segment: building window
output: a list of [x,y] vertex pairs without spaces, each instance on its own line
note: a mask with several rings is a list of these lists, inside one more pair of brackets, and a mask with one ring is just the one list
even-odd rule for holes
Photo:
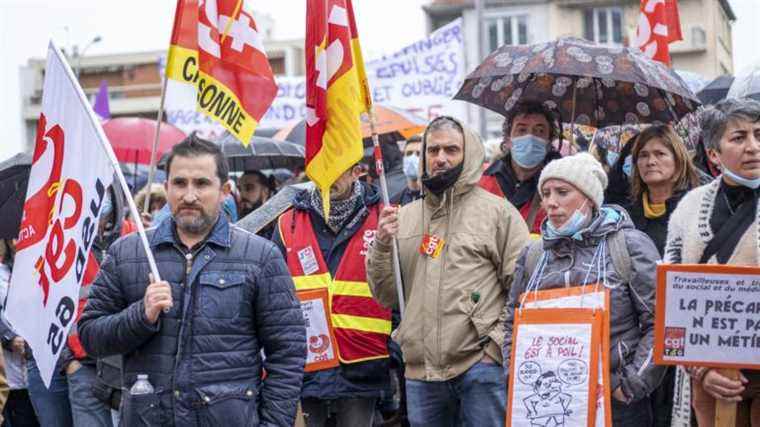
[[622,45],[623,39],[622,21],[623,17],[622,9],[618,7],[608,7],[606,8],[592,8],[584,10],[584,37],[588,40],[601,44],[614,45]]
[[527,15],[519,15],[517,16],[503,16],[486,20],[488,47],[489,53],[504,45],[524,45],[528,44],[528,19]]
[[706,46],[706,33],[703,28],[699,26],[691,27],[691,34],[692,46],[697,47],[702,47]]

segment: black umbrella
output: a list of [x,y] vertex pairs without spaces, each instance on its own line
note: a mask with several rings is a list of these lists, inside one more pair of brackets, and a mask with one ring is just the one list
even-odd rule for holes
[[730,75],[723,75],[718,77],[706,85],[702,90],[697,93],[698,97],[703,104],[714,104],[723,99],[725,99],[728,92],[731,86],[734,81],[734,77]]
[[699,105],[698,99],[677,74],[662,64],[647,58],[638,49],[599,45],[582,39],[567,37],[546,43],[524,46],[504,46],[491,53],[466,79],[455,98],[479,105],[506,116],[522,99],[542,102],[549,108],[559,112],[563,121],[600,128],[611,125],[669,122],[677,121]]
[[20,153],[0,163],[0,212],[2,212],[2,221],[0,221],[0,238],[5,239],[17,238],[21,221],[31,167],[32,161],[32,156],[24,153]]
[[[215,141],[221,148],[224,155],[227,159],[231,172],[244,172],[250,170],[264,170],[284,168],[293,169],[304,166],[305,151],[303,147],[293,143],[269,138],[253,136],[248,146],[244,147],[232,134],[226,132]],[[165,168],[168,153],[162,157],[159,163],[160,168]]]
[[304,165],[305,150],[303,146],[285,141],[280,141],[269,138],[253,136],[248,146],[244,147],[232,134],[226,132],[215,142],[221,147],[230,167],[230,170],[242,172],[252,170],[276,169],[280,168],[293,169]]

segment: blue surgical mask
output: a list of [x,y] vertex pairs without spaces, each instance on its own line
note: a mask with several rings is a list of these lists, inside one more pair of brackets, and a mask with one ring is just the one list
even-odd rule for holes
[[607,163],[610,168],[614,166],[618,160],[620,155],[618,152],[610,151],[608,150],[606,154],[606,159]]
[[419,164],[420,160],[418,154],[411,154],[403,158],[403,168],[404,174],[408,179],[413,180],[417,180],[419,173]]
[[527,169],[531,169],[536,167],[546,158],[548,141],[533,135],[529,134],[518,137],[512,139],[512,147],[510,151],[513,160],[521,167]]
[[760,178],[749,179],[741,176],[733,172],[729,169],[723,166],[723,174],[725,175],[733,181],[742,186],[749,188],[753,190],[760,188]]
[[633,170],[633,166],[632,155],[631,157],[630,155],[625,158],[624,163],[622,169],[623,172],[629,179],[632,175]]
[[572,215],[564,224],[557,228],[552,225],[551,221],[546,221],[548,237],[575,237],[576,234],[583,229],[588,220],[587,215],[583,213],[582,209],[585,207],[585,202],[580,208],[576,209]]

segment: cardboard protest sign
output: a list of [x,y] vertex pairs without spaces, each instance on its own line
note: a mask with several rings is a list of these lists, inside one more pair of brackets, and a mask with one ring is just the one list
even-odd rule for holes
[[545,426],[594,427],[596,409],[596,389],[599,366],[598,362],[602,316],[599,310],[585,309],[517,309],[513,332],[506,422],[508,426]]
[[610,346],[610,317],[609,313],[610,301],[610,290],[594,283],[588,285],[526,292],[521,295],[521,307],[526,308],[589,308],[602,310],[602,319],[599,359],[599,372],[597,384],[595,426],[599,427],[612,425],[611,411],[610,368],[609,352]]
[[330,318],[327,314],[329,310],[328,305],[329,298],[327,289],[323,288],[312,290],[298,291],[297,294],[300,300],[306,326],[307,346],[307,355],[305,371],[310,372],[332,368],[338,366],[339,362],[336,350],[334,333]]
[[659,265],[657,271],[657,297],[654,359],[657,364],[674,365],[691,365],[743,369],[760,369],[760,268],[714,265]]

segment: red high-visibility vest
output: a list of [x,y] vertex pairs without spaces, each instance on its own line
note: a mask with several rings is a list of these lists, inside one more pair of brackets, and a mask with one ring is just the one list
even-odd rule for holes
[[308,212],[291,208],[278,218],[278,227],[282,241],[286,249],[286,261],[297,291],[326,288],[330,297],[330,318],[333,325],[339,360],[347,364],[388,357],[387,343],[391,330],[391,311],[383,307],[372,297],[366,277],[365,258],[369,245],[374,238],[378,221],[379,209],[376,205],[368,208],[369,213],[362,226],[349,241],[334,277],[330,273],[320,249]]
[[[539,195],[535,194],[531,200],[523,205],[519,210],[520,213],[528,226],[530,233],[537,234],[541,234],[541,225],[546,217],[546,213],[544,209],[540,207]],[[479,183],[480,187],[496,195],[506,199],[506,197],[502,190],[496,177],[489,175],[483,175]]]

